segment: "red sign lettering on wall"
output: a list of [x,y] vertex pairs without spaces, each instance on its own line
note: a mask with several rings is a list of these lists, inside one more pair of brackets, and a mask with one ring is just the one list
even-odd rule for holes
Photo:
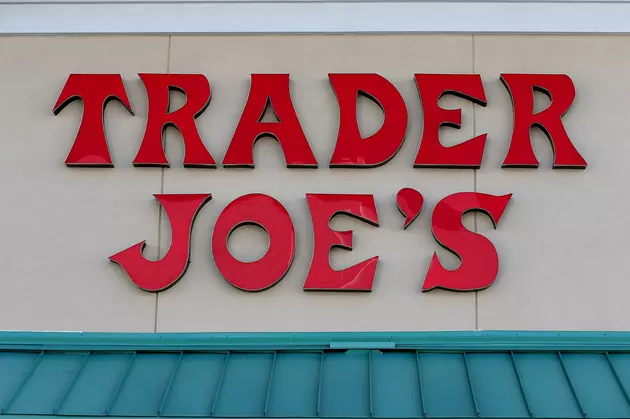
[[[236,199],[225,208],[217,220],[212,237],[212,252],[216,266],[229,284],[245,291],[262,291],[275,285],[285,276],[292,264],[295,252],[295,234],[293,222],[287,211],[281,203],[268,195],[260,194],[249,194]],[[227,246],[228,239],[231,233],[239,227],[248,224],[257,225],[264,229],[269,236],[269,248],[262,258],[254,262],[242,262],[233,257]]]
[[[148,112],[145,133],[137,155],[133,162],[134,166],[147,166],[168,167],[169,163],[164,152],[163,141],[163,133],[167,126],[172,126],[178,129],[185,145],[185,154],[183,163],[185,167],[216,167],[215,161],[205,147],[196,127],[195,119],[203,113],[209,104],[211,92],[209,82],[205,76],[198,74],[140,74],[148,95]],[[170,90],[178,90],[186,96],[186,102],[179,110],[171,111],[170,106]]]
[[437,204],[432,215],[432,231],[437,242],[456,255],[462,262],[457,270],[448,270],[441,265],[436,252],[433,256],[422,290],[427,291],[437,288],[456,290],[478,290],[487,288],[495,281],[498,272],[499,260],[495,247],[487,238],[466,229],[462,223],[462,216],[468,211],[478,211],[486,213],[496,227],[512,195],[497,196],[473,192],[463,192],[447,196]]
[[[232,286],[247,292],[264,291],[281,281],[291,268],[296,248],[296,231],[291,217],[281,202],[262,192],[238,197],[224,208],[215,225],[212,235],[212,254],[218,270]],[[335,146],[329,161],[330,168],[372,168],[384,165],[396,156],[405,140],[410,116],[405,101],[394,84],[379,74],[334,74],[327,75],[339,109],[339,126]],[[479,192],[461,192],[448,195],[438,202],[431,214],[431,229],[436,242],[457,256],[462,262],[457,269],[447,270],[434,254],[421,288],[425,292],[438,288],[457,291],[476,291],[489,287],[498,276],[499,256],[495,247],[486,237],[465,228],[462,223],[462,214],[478,210],[489,216],[496,228],[513,194],[491,195]],[[531,127],[540,128],[548,138],[554,153],[553,168],[585,169],[587,164],[567,134],[562,119],[573,103],[575,90],[572,80],[563,74],[502,74],[500,78],[512,99],[514,117],[512,138],[502,168],[536,168],[539,164],[531,144]],[[206,148],[195,123],[211,101],[210,81],[202,74],[139,74],[148,95],[146,128],[133,164],[137,166],[169,167],[162,136],[166,127],[173,126],[180,131],[185,150],[183,165],[187,168],[217,167],[216,161]],[[277,141],[289,168],[317,168],[318,164],[292,102],[289,74],[253,74],[248,98],[222,162],[223,167],[254,167],[253,150],[258,139],[269,136]],[[375,198],[368,194],[305,194],[313,226],[313,258],[302,288],[306,291],[371,291],[376,275],[379,255],[342,270],[333,270],[329,262],[329,250],[336,247],[352,251],[352,231],[332,230],[328,222],[337,214],[346,214],[378,228],[379,220]],[[474,74],[414,74],[415,81],[423,112],[423,133],[416,156],[404,156],[413,168],[481,168],[486,144],[486,133],[447,148],[440,142],[439,131],[444,126],[459,128],[462,123],[461,109],[444,109],[437,103],[444,95],[453,95],[484,107],[488,104],[481,76]],[[190,262],[190,240],[195,217],[212,196],[207,194],[162,194],[154,195],[170,220],[173,242],[166,255],[157,262],[143,257],[144,240],[110,257],[139,288],[154,292],[166,290],[183,277]],[[104,110],[109,100],[118,100],[134,115],[121,76],[116,74],[71,74],[53,110],[56,115],[73,100],[80,99],[83,104],[83,114],[79,129],[66,160],[68,166],[113,167],[104,128]],[[232,231],[245,224],[257,224],[269,234],[269,250],[260,260],[248,263],[239,261],[228,251],[227,241]],[[361,94],[377,104],[383,113],[383,124],[373,135],[363,138],[357,120],[357,98]],[[404,216],[403,229],[407,229],[423,210],[424,196],[412,188],[402,188],[392,201]],[[538,90],[551,98],[551,104],[541,112],[534,113],[534,94]],[[181,91],[186,97],[185,105],[174,111],[170,106],[171,90]],[[273,110],[277,122],[263,122],[262,117],[267,109]]]
[[106,167],[113,167],[106,138],[104,123],[104,114],[106,106],[111,100],[119,100],[133,116],[132,109],[121,76],[117,74],[74,74],[69,76],[53,110],[55,115],[61,112],[67,105],[76,100],[81,100],[83,104],[83,114],[80,126],[74,142],[66,160],[67,166]]
[[190,257],[190,241],[194,220],[200,210],[211,198],[210,194],[162,194],[154,196],[162,206],[170,222],[172,230],[172,242],[168,252],[160,261],[149,261],[143,257],[142,252],[145,246],[145,240],[110,257],[111,261],[120,265],[125,271],[133,282],[141,288],[148,291],[161,291],[169,288],[182,278],[187,269]]
[[[376,74],[330,74],[329,79],[338,101],[340,117],[339,124],[339,131],[336,145],[330,161],[330,167],[377,167],[386,163],[394,157],[404,142],[408,121],[408,115],[405,102],[395,86],[384,78]],[[379,130],[368,138],[362,138],[358,125],[356,101],[359,94],[377,103],[384,113],[384,121]]]
[[[361,168],[381,166],[394,157],[404,140],[408,119],[406,104],[395,87],[378,74],[329,74],[329,80],[338,100],[340,120],[337,142],[329,166]],[[554,153],[553,168],[584,169],[588,165],[569,139],[561,118],[569,109],[575,97],[575,86],[567,75],[543,74],[502,74],[501,79],[512,97],[514,114],[514,131],[503,167],[539,167],[531,143],[530,127],[538,127],[548,136]],[[215,167],[215,161],[206,149],[195,125],[195,120],[210,103],[210,86],[206,77],[198,74],[141,74],[149,100],[147,128],[133,165],[169,167],[162,145],[162,132],[167,125],[175,126],[182,134],[186,149],[184,167]],[[253,146],[260,137],[269,136],[279,141],[289,167],[317,167],[317,163],[302,129],[290,97],[288,74],[252,74],[249,97],[223,162],[223,167],[254,167]],[[441,126],[459,127],[461,123],[461,110],[443,110],[436,102],[444,95],[454,95],[486,107],[487,101],[480,75],[416,74],[415,78],[424,112],[424,130],[420,147],[413,167],[463,167],[480,168],[487,135],[481,135],[455,146],[445,147],[439,142],[438,131]],[[74,99],[83,99],[84,111],[80,128],[66,162],[70,166],[100,166],[113,167],[107,146],[103,123],[103,110],[109,100],[118,99],[132,112],[120,74],[72,74],[68,79],[54,109],[55,115]],[[358,94],[366,96],[376,102],[384,112],[384,122],[379,131],[367,138],[362,138],[357,125],[356,100]],[[186,94],[187,102],[180,110],[169,110],[169,90],[178,90]],[[546,110],[533,114],[534,91],[543,92],[553,100]],[[278,118],[279,122],[261,122],[262,116],[269,105]]]

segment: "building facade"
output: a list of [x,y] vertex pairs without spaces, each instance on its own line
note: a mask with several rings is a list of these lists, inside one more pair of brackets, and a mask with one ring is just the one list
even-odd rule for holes
[[630,417],[630,318],[628,314],[627,233],[630,229],[626,155],[630,142],[630,2],[304,2],[298,1],[0,2],[0,135],[3,203],[0,296],[0,414],[12,416],[422,418]]

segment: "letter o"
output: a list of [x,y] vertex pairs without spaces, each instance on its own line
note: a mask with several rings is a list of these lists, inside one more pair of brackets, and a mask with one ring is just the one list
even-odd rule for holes
[[[293,261],[295,252],[295,232],[293,223],[290,216],[285,208],[279,201],[265,194],[248,194],[235,199],[221,213],[216,223],[212,238],[212,250],[216,266],[227,282],[239,289],[250,292],[263,291],[277,284],[287,273]],[[269,236],[269,247],[266,254],[259,260],[252,262],[243,262],[236,259],[228,250],[228,238],[239,227],[252,224],[257,225],[265,230]]]

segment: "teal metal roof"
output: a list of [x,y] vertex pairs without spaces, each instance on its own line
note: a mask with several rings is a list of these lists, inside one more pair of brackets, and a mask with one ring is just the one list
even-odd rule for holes
[[271,418],[564,418],[630,418],[630,334],[472,332],[468,333],[359,334],[140,335],[110,335],[35,333],[0,333],[0,411],[1,415],[56,416]]

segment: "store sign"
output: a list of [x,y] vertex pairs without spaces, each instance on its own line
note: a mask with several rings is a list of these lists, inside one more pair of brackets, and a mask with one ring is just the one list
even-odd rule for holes
[[[212,252],[218,270],[231,285],[245,291],[262,291],[277,284],[291,268],[295,252],[295,227],[283,204],[270,196],[259,193],[241,196],[226,206],[217,221],[212,236]],[[384,165],[395,156],[405,140],[409,117],[405,101],[393,84],[378,74],[330,74],[329,78],[339,106],[339,128],[336,144],[329,162],[331,168],[371,168]],[[499,263],[497,251],[488,238],[464,228],[461,217],[467,212],[480,211],[489,216],[496,228],[512,196],[509,192],[498,196],[477,192],[461,192],[445,196],[434,208],[431,216],[432,234],[438,243],[460,258],[462,264],[455,270],[447,270],[434,254],[422,287],[423,292],[438,288],[457,291],[474,291],[489,287],[497,278]],[[575,95],[574,82],[565,74],[502,74],[501,79],[513,100],[514,124],[510,145],[502,167],[537,168],[539,163],[532,149],[530,134],[531,127],[539,128],[546,134],[554,151],[553,168],[584,169],[588,165],[574,146],[564,129],[562,117],[572,105]],[[167,126],[174,126],[180,131],[185,147],[184,166],[188,168],[215,168],[216,160],[207,150],[197,130],[195,119],[202,114],[210,102],[211,91],[208,79],[202,74],[139,74],[149,96],[146,129],[133,164],[137,166],[170,167],[165,153],[163,133]],[[247,101],[221,166],[254,168],[253,149],[257,140],[263,137],[272,137],[278,142],[289,168],[317,168],[319,164],[302,129],[291,99],[288,74],[253,74]],[[378,255],[344,270],[332,270],[328,255],[333,247],[352,250],[352,231],[334,231],[328,224],[336,214],[346,214],[377,227],[379,222],[374,196],[364,194],[306,194],[314,231],[313,257],[304,285],[304,291],[370,291],[375,277]],[[480,168],[486,141],[486,133],[448,148],[440,144],[439,129],[443,126],[461,128],[461,109],[442,109],[437,102],[445,95],[454,95],[482,106],[487,104],[481,77],[475,74],[416,74],[415,79],[423,109],[423,132],[420,147],[413,162],[414,168]],[[170,219],[173,244],[160,261],[149,261],[143,257],[144,241],[111,256],[110,260],[120,265],[135,284],[144,290],[157,292],[169,288],[183,277],[190,262],[190,242],[195,217],[212,196],[207,194],[160,194],[154,195]],[[104,128],[104,110],[110,100],[118,100],[133,114],[122,78],[116,74],[71,74],[54,108],[55,115],[77,98],[83,102],[83,115],[79,129],[66,161],[69,167],[113,167]],[[240,262],[227,249],[228,237],[237,227],[255,223],[269,234],[269,249],[262,258],[254,262]],[[360,134],[357,118],[357,95],[367,96],[383,110],[384,121],[377,133],[365,138]],[[404,218],[403,228],[407,228],[423,209],[423,196],[415,189],[405,188],[398,192],[395,201]],[[176,111],[168,109],[171,90],[178,90],[186,96],[186,103]],[[534,91],[542,92],[550,98],[551,104],[541,112],[534,112]],[[278,119],[274,122],[262,122],[266,109],[272,109]]]

